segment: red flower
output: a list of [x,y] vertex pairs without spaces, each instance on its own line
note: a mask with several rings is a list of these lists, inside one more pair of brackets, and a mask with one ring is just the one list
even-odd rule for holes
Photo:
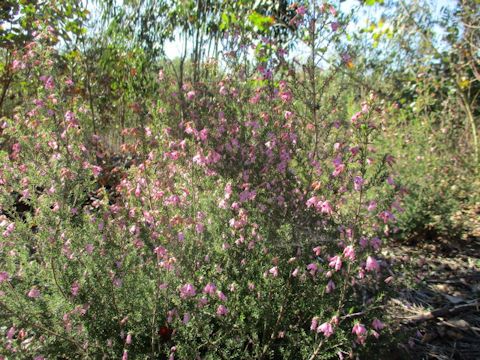
[[172,335],[172,330],[168,328],[168,327],[164,325],[165,326],[161,326],[158,333],[163,341],[169,341]]

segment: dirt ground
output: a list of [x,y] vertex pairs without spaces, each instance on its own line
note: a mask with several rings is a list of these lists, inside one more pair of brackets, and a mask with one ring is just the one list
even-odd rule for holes
[[480,360],[480,206],[461,217],[469,222],[469,233],[458,239],[446,239],[440,237],[427,243],[418,238],[411,241],[409,245],[393,245],[388,251],[390,256],[404,263],[399,274],[400,285],[398,295],[387,304],[399,338],[403,338],[396,348],[381,358],[390,360],[403,359],[424,360],[437,359]]

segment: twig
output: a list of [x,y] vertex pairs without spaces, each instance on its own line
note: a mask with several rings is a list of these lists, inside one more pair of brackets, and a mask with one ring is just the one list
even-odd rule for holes
[[434,319],[440,317],[452,316],[467,310],[470,308],[476,308],[477,310],[480,306],[479,299],[477,299],[472,302],[467,304],[463,304],[452,307],[445,307],[433,310],[425,314],[408,319],[408,323],[417,323]]

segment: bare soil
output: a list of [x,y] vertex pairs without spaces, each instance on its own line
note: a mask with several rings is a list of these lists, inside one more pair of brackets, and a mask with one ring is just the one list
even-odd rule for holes
[[436,359],[480,360],[480,208],[475,207],[462,215],[461,219],[469,225],[469,232],[460,239],[444,238],[440,237],[427,243],[418,238],[411,241],[409,245],[393,245],[388,251],[388,257],[400,262],[398,295],[392,299],[388,305],[390,315],[395,329],[394,336],[398,336],[399,342],[396,348],[380,357],[389,360],[402,359],[425,360]]

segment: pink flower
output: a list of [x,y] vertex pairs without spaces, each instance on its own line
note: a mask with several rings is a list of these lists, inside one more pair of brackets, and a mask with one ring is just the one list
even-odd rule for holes
[[[351,122],[353,123],[357,120],[359,119],[362,114],[362,112],[359,112],[357,113],[351,117]],[[349,62],[346,60],[345,60],[345,61]]]
[[359,336],[356,340],[357,343],[362,344],[365,342],[365,336]]
[[378,319],[374,319],[372,323],[372,327],[376,330],[380,330],[384,328],[384,324],[379,320]]
[[378,215],[380,219],[382,219],[386,224],[389,220],[393,221],[395,221],[397,220],[393,214],[392,214],[388,211],[384,211]]
[[193,101],[195,97],[196,93],[195,95],[195,91],[189,91],[186,95],[188,101]]
[[167,251],[163,246],[159,246],[154,249],[154,253],[158,254],[158,257],[164,257],[166,255]]
[[356,334],[358,336],[364,335],[367,331],[363,324],[358,323],[353,326],[352,333]]
[[336,288],[335,284],[334,283],[332,280],[330,280],[327,285],[326,288],[326,292],[329,293]]
[[268,271],[275,277],[279,276],[278,275],[278,267],[276,266],[272,268]]
[[336,22],[332,22],[331,25],[331,27],[332,31],[336,31],[340,26],[340,24]]
[[79,125],[79,123],[77,119],[75,114],[71,111],[67,111],[64,116],[65,121],[67,122],[69,127],[73,127]]
[[342,265],[342,261],[340,257],[338,256],[336,256],[330,259],[329,267],[331,268],[333,268],[337,271],[340,270],[340,269]]
[[315,205],[317,201],[317,198],[315,197],[311,197],[311,198],[307,200],[306,204],[309,209],[311,207],[309,206]]
[[192,297],[196,295],[195,289],[193,285],[191,283],[187,283],[182,287],[180,296],[182,299],[186,297],[187,296],[192,296]]
[[197,222],[195,228],[197,233],[202,233],[203,231],[204,224],[201,222]]
[[314,276],[316,271],[317,271],[318,266],[314,263],[310,263],[312,264],[307,265],[307,270],[309,270],[311,275]]
[[359,176],[355,176],[354,179],[354,187],[355,191],[359,191],[360,190],[362,186],[365,182],[363,178]]
[[355,258],[355,253],[354,249],[352,245],[350,245],[346,247],[343,252],[344,257],[353,261]]
[[15,334],[15,329],[16,328],[12,327],[7,331],[7,339],[10,340],[12,339]]
[[306,8],[302,6],[301,6],[296,9],[296,13],[301,16],[302,16],[306,14]]
[[126,350],[125,349],[122,357],[122,360],[127,360],[128,358],[128,351]]
[[368,256],[367,259],[366,263],[366,267],[365,267],[367,271],[378,271],[380,270],[380,266],[378,262],[371,256]]
[[126,339],[126,344],[130,344],[131,342],[131,335],[132,334],[128,333]]
[[227,301],[227,299],[225,295],[224,295],[222,291],[217,291],[217,295],[219,298],[220,299],[223,301]]
[[92,166],[92,171],[95,177],[96,177],[102,172],[102,168],[98,166]]
[[76,281],[72,284],[71,288],[71,292],[74,297],[78,295],[79,287],[79,283],[80,282]]
[[32,298],[39,297],[40,295],[40,294],[39,290],[35,289],[31,289],[28,294],[27,296]]
[[8,280],[9,276],[9,274],[7,272],[3,271],[1,272],[0,273],[0,283],[4,282],[4,281]]
[[92,251],[94,247],[92,244],[87,244],[86,251],[87,254],[90,254]]
[[373,248],[378,251],[380,248],[380,244],[383,242],[378,238],[375,237],[370,240],[372,241],[370,241]]
[[205,287],[203,291],[206,295],[207,294],[213,295],[215,293],[216,289],[216,287],[214,283],[208,283]]
[[364,237],[360,237],[359,239],[359,243],[362,248],[365,248],[368,244],[368,240]]
[[54,81],[52,76],[48,76],[44,81],[44,85],[47,90],[53,90],[54,88]]
[[223,305],[220,305],[217,310],[217,316],[219,316],[224,315],[229,313],[228,309]]
[[311,326],[310,329],[312,331],[316,329],[318,325],[318,317],[314,317],[312,320]]
[[332,207],[331,206],[330,201],[326,200],[328,201],[321,202],[323,201],[320,201],[316,204],[319,206],[321,214],[322,213],[326,213],[332,215],[333,213]]
[[333,334],[333,329],[332,325],[328,322],[326,322],[322,324],[317,328],[317,332],[322,332],[326,338]]
[[280,96],[283,101],[286,102],[290,102],[292,98],[292,93],[289,91],[282,91],[281,93],[280,91]]

